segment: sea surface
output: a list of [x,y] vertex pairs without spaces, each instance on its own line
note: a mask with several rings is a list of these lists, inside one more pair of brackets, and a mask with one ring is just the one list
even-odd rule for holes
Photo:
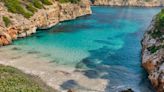
[[116,92],[120,90],[128,88],[132,88],[136,92],[154,92],[150,83],[147,77],[147,74],[141,65],[141,45],[140,43],[143,37],[144,33],[148,27],[152,19],[152,17],[160,11],[160,8],[147,8],[125,7],[116,7],[96,6],[92,8],[93,14],[78,18],[74,20],[62,22],[55,26],[51,28],[44,30],[38,29],[37,33],[29,37],[15,41],[14,41],[13,45],[20,48],[25,51],[29,51],[29,54],[36,53],[41,53],[43,58],[44,57],[54,63],[59,65],[63,65],[66,67],[74,67],[78,69],[84,69],[83,74],[92,79],[98,78],[110,80],[106,88],[106,92]]

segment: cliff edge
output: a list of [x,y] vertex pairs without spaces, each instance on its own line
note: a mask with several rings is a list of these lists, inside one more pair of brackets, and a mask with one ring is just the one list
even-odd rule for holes
[[35,33],[37,28],[47,28],[52,26],[55,25],[61,21],[69,20],[74,19],[77,17],[89,14],[91,14],[90,3],[90,1],[88,0],[78,0],[78,3],[66,2],[59,2],[63,0],[34,0],[30,1],[26,0],[4,0],[0,1],[0,46],[7,45],[13,42],[11,41],[13,40],[24,37],[29,36],[34,33]]
[[147,32],[145,33],[144,38],[142,42],[142,64],[144,68],[148,71],[149,77],[150,80],[152,84],[157,91],[158,92],[164,92],[164,8],[153,20]]
[[164,6],[164,0],[90,0],[92,1],[94,5],[103,5],[118,6],[133,6],[148,7],[153,7],[160,6]]

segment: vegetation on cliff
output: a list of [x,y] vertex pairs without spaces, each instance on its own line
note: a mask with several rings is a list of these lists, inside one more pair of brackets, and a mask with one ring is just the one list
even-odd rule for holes
[[[16,69],[12,67],[0,65],[0,91],[3,92],[55,92],[50,90],[52,90],[52,89],[46,86],[45,85],[45,84],[41,82],[41,81],[34,77],[27,75],[23,73],[19,70]],[[41,83],[38,83],[39,82]]]
[[7,17],[3,16],[3,20],[5,24],[6,27],[8,27],[11,23],[10,19]]
[[9,11],[13,13],[22,14],[24,17],[29,18],[35,13],[33,12],[36,12],[38,7],[38,9],[44,8],[43,7],[43,5],[51,5],[52,4],[50,0],[3,0],[0,2],[4,2],[4,5],[7,7],[8,11]]
[[[157,39],[158,39],[158,41],[162,42],[164,40],[163,36],[164,34],[163,29],[164,31],[164,10],[163,8],[159,14],[157,14],[155,21],[155,29],[154,30],[149,32],[150,35],[151,33],[152,38]],[[154,53],[158,51],[159,49],[164,48],[164,45],[160,45],[158,46],[155,45],[148,47],[148,51],[151,51],[149,52]]]
[[[7,7],[8,11],[9,11],[13,13],[22,14],[24,17],[29,18],[38,10],[36,9],[41,9],[45,6],[43,5],[52,5],[52,4],[51,0],[1,0],[0,2],[4,2],[4,5]],[[68,2],[73,3],[77,3],[81,0],[57,0],[61,3],[66,3]]]
[[156,27],[159,31],[162,30],[163,30],[164,26],[164,9],[162,9],[160,13],[157,15],[156,20]]
[[67,3],[68,2],[73,3],[77,3],[81,0],[59,0],[60,3]]

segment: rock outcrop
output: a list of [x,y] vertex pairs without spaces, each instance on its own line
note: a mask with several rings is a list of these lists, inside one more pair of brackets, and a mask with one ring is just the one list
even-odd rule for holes
[[[31,35],[31,34],[35,33],[37,28],[47,28],[52,26],[55,25],[61,21],[69,20],[74,19],[77,17],[89,14],[91,14],[90,3],[90,1],[88,0],[82,0],[77,4],[68,3],[64,3],[62,4],[55,0],[52,0],[52,5],[44,5],[44,8],[42,9],[40,9],[36,12],[35,12],[33,16],[29,18],[30,19],[24,17],[20,14],[17,14],[9,12],[8,11],[4,4],[5,3],[0,2],[0,46],[5,45],[7,45],[11,43],[12,41],[13,40]],[[4,22],[3,20],[3,16],[7,17],[10,19],[11,23],[11,25],[7,27],[6,27]]]
[[150,80],[152,84],[157,91],[158,92],[164,92],[164,29],[158,30],[157,31],[156,23],[156,19],[155,17],[151,24],[147,32],[145,33],[144,38],[142,42],[143,49],[142,50],[142,64],[144,68],[148,71],[149,77]]
[[144,6],[148,7],[163,6],[164,6],[164,0],[90,0],[92,1],[94,5],[103,5],[118,6],[137,6],[146,7]]

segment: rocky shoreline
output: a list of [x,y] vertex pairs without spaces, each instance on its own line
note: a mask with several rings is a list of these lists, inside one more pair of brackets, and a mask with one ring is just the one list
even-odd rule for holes
[[159,33],[156,27],[157,23],[156,21],[156,17],[155,16],[149,28],[148,27],[148,31],[145,33],[142,43],[142,64],[144,68],[145,68],[149,75],[149,78],[152,84],[157,91],[158,92],[163,92],[164,90],[164,31],[162,30],[160,30]]
[[135,6],[140,7],[155,7],[164,6],[164,0],[91,0],[93,3],[93,5],[103,5],[118,6],[134,6],[137,7]]
[[[62,21],[74,19],[78,17],[83,16],[89,14],[91,14],[90,2],[87,0],[81,0],[80,3],[76,4],[68,3],[62,3],[62,4],[57,1],[53,1],[52,4],[53,5],[44,5],[44,8],[42,9],[40,9],[31,17],[29,19],[24,17],[20,14],[17,14],[9,12],[2,2],[0,2],[0,39],[0,46],[11,44],[13,40],[24,37],[29,36],[34,33],[36,33],[36,29],[39,28],[48,28],[55,25],[60,22]],[[6,27],[4,22],[3,20],[3,16],[10,18],[11,24],[10,26]]]
[[[29,36],[34,33],[36,33],[36,29],[38,28],[42,29],[43,28],[48,28],[53,26],[62,21],[75,19],[75,18],[86,15],[91,14],[92,14],[91,6],[91,1],[92,2],[92,5],[100,5],[119,6],[132,6],[149,7],[164,6],[164,0],[153,0],[149,1],[137,0],[130,0],[126,1],[122,0],[90,0],[81,0],[80,3],[76,4],[68,3],[64,3],[62,4],[57,1],[53,1],[52,4],[53,5],[44,5],[44,7],[43,9],[39,9],[32,17],[28,19],[24,17],[20,14],[15,14],[8,11],[4,4],[5,3],[0,2],[0,42],[0,46],[2,46],[7,45],[12,43],[12,39],[13,40],[24,37]],[[11,22],[11,25],[6,27],[4,22],[3,20],[3,16],[10,18]]]

